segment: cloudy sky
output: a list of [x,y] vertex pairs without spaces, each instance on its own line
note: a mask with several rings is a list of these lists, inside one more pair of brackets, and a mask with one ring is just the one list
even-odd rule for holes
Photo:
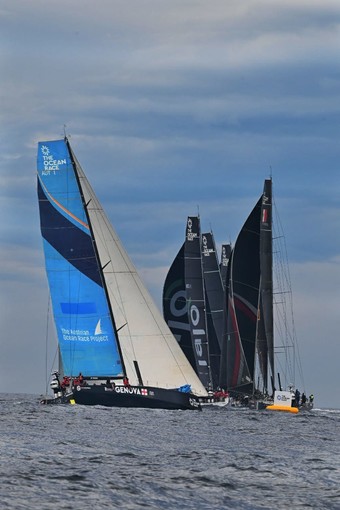
[[[64,126],[77,156],[113,224],[159,306],[163,282],[169,266],[183,241],[186,217],[200,212],[203,229],[213,229],[218,244],[234,239],[261,192],[264,178],[273,175],[275,199],[285,233],[293,288],[295,324],[299,340],[307,392],[314,392],[319,407],[340,407],[339,382],[340,343],[339,339],[340,267],[340,2],[336,0],[209,0],[57,0],[0,0],[1,46],[1,161],[0,186],[1,285],[0,392],[44,393],[46,377],[46,337],[53,333],[48,321],[48,294],[39,224],[36,190],[36,159],[37,141],[62,138]],[[48,374],[56,344],[48,340]]]

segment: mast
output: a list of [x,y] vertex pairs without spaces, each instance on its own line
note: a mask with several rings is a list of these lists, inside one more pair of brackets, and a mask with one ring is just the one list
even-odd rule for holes
[[72,149],[71,148],[67,136],[64,137],[65,142],[70,155],[71,160],[75,176],[79,189],[80,194],[82,202],[86,216],[89,229],[91,237],[93,247],[98,265],[101,280],[104,291],[106,296],[107,303],[108,309],[109,307],[110,318],[115,335],[118,349],[121,361],[123,372],[123,376],[126,376],[126,370],[119,340],[117,329],[115,322],[110,300],[108,291],[105,279],[103,275],[103,269],[101,263],[100,257],[98,251],[90,217],[87,209],[88,203],[85,202],[84,194],[77,170],[77,166]]
[[273,305],[273,254],[272,231],[272,179],[266,179],[264,185],[262,200],[261,211],[260,240],[260,260],[261,282],[261,290],[260,294],[261,304],[261,316],[263,324],[261,326],[264,330],[267,348],[270,373],[275,387],[274,347]]

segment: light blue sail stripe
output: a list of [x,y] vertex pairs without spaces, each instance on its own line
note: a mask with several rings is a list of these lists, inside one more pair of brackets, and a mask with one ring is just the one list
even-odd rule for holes
[[77,315],[85,314],[96,313],[97,309],[96,308],[96,304],[93,302],[82,302],[84,303],[76,302],[61,302],[60,304],[62,312],[62,313],[67,314],[79,314]]

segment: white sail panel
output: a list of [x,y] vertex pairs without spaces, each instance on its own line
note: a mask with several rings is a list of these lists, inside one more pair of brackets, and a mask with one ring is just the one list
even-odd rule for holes
[[119,340],[125,366],[131,384],[139,384],[133,361],[137,360],[143,383],[152,386],[164,388],[172,388],[179,387],[185,384],[190,384],[194,395],[206,396],[207,392],[189,363],[153,301],[110,223],[83,172],[78,163],[77,170],[79,176],[99,255],[110,299],[113,314],[118,332]]

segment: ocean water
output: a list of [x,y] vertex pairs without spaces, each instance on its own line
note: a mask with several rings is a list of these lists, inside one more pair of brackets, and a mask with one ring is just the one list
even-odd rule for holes
[[222,408],[206,408],[202,411],[179,411],[122,409],[76,406],[40,406],[38,396],[0,394],[0,418],[0,509],[80,509],[84,510],[119,509],[127,510],[144,509],[300,509],[304,508],[327,509],[340,509],[340,410],[314,410],[309,413],[295,415],[265,411],[233,410]]

